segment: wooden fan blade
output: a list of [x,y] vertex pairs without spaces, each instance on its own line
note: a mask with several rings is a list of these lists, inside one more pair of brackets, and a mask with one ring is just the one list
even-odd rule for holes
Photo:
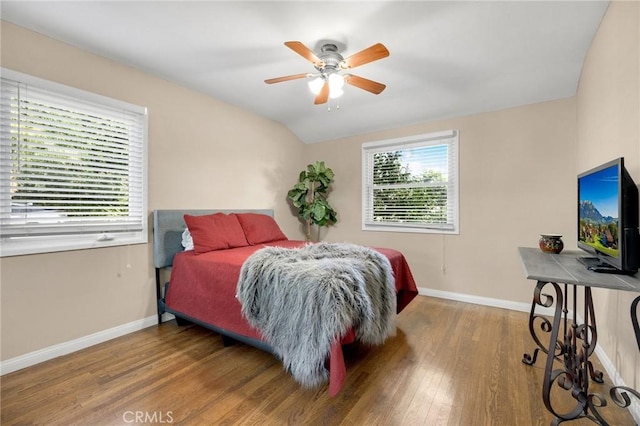
[[376,60],[384,58],[389,56],[389,52],[385,46],[380,43],[378,43],[352,55],[347,58],[340,64],[343,69],[354,68]]
[[387,87],[384,84],[361,77],[349,74],[345,76],[345,82],[351,85],[370,92],[377,95],[383,91]]
[[314,52],[302,43],[298,41],[290,41],[283,43],[288,47],[315,65],[315,66],[320,67],[323,65],[323,61],[319,58],[318,58]]
[[265,80],[265,83],[270,84],[282,82],[297,79],[304,78],[308,76],[308,74],[306,73],[301,73],[303,74],[299,74],[286,76],[275,78],[273,78]]
[[321,90],[316,97],[314,103],[315,104],[317,105],[326,103],[328,101],[329,93],[329,86],[328,81],[325,81],[325,83],[322,88]]

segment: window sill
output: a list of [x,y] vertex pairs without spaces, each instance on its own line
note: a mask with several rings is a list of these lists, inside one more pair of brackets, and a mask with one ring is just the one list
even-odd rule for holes
[[101,239],[101,235],[64,236],[42,237],[10,238],[4,238],[0,240],[1,246],[0,253],[0,257],[6,257],[35,254],[52,253],[66,251],[90,249],[148,243],[147,232],[142,232],[128,233],[113,235],[113,239]]
[[413,227],[391,226],[383,226],[385,225],[374,226],[362,225],[362,231],[377,232],[389,232],[408,233],[431,234],[438,234],[459,235],[459,229],[443,229],[433,228]]

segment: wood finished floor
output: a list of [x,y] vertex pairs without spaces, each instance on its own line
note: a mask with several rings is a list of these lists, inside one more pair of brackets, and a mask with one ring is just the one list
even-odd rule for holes
[[[311,390],[300,389],[272,355],[242,344],[224,348],[219,335],[196,326],[178,327],[174,321],[153,327],[1,377],[1,425],[116,425],[165,424],[188,425],[283,425],[548,425],[553,418],[544,409],[541,392],[544,359],[530,368],[521,362],[523,353],[534,349],[527,327],[528,314],[433,298],[419,297],[398,316],[398,334],[381,347],[368,348],[355,346],[345,348],[348,376],[340,395],[331,399],[327,394],[326,386]],[[603,411],[613,425],[635,425],[627,410],[608,407]],[[595,391],[606,394],[611,383],[605,376],[605,384],[594,386]],[[586,418],[567,424],[592,425]]]

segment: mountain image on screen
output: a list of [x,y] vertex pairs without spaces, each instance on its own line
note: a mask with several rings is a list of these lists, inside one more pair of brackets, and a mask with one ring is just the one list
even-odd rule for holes
[[590,200],[581,200],[579,204],[580,231],[579,240],[604,253],[614,257],[618,257],[618,218],[614,218],[610,216],[603,216],[595,205]]

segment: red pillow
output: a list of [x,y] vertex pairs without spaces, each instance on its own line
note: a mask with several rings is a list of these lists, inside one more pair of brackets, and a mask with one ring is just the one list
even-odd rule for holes
[[249,245],[244,233],[243,229],[237,217],[233,214],[225,214],[223,219],[221,221],[224,227],[224,233],[228,244],[230,248],[241,247]]
[[264,214],[248,213],[239,213],[234,215],[236,215],[241,225],[247,240],[249,244],[254,245],[267,242],[282,240],[286,240],[287,238],[281,230],[273,217]]
[[205,253],[210,251],[230,248],[244,246],[248,245],[244,232],[237,218],[232,215],[227,215],[223,213],[216,213],[216,214],[196,216],[185,214],[184,219],[193,240],[195,254]]

